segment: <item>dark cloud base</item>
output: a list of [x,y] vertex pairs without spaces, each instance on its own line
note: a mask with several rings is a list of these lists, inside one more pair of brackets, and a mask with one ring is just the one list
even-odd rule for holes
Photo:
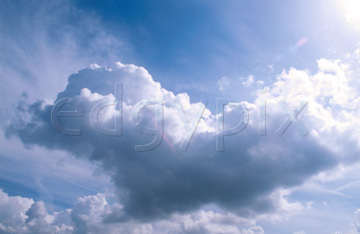
[[[260,137],[252,126],[238,136],[226,137],[226,152],[215,152],[215,133],[200,133],[195,135],[186,153],[179,151],[178,145],[174,145],[175,149],[164,143],[154,150],[146,152],[136,152],[133,146],[142,142],[148,142],[150,138],[135,131],[133,126],[125,121],[122,137],[112,137],[101,135],[91,128],[88,121],[89,109],[85,106],[85,117],[81,120],[74,118],[62,124],[72,124],[82,129],[81,136],[66,136],[58,132],[52,125],[50,120],[52,105],[43,106],[41,102],[31,104],[19,103],[18,114],[19,118],[6,128],[7,136],[18,136],[26,146],[37,145],[50,149],[66,150],[77,157],[85,157],[92,161],[100,161],[105,172],[110,174],[117,189],[117,195],[124,208],[112,212],[105,220],[112,222],[124,221],[131,217],[143,220],[164,218],[174,213],[196,210],[207,204],[215,204],[240,215],[250,217],[254,215],[276,210],[276,204],[268,195],[278,188],[286,188],[303,183],[306,179],[322,170],[330,168],[338,163],[334,155],[310,136],[301,139],[294,133],[288,133],[287,137]],[[138,73],[130,72],[125,69],[110,71],[102,68],[97,70],[86,69],[70,76],[68,85],[64,91],[58,94],[58,99],[65,97],[75,97],[81,93],[81,89],[87,88],[104,96],[114,92],[113,81],[134,82],[134,88],[140,92],[130,94],[140,100],[147,97],[141,91],[147,89],[147,85],[159,86],[151,80],[146,82],[141,81],[143,73],[135,69]]]

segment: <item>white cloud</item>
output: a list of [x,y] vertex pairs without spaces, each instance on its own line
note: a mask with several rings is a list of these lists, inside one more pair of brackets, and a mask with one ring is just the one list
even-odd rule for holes
[[[341,178],[342,172],[329,178],[327,169],[357,161],[359,131],[358,110],[360,106],[358,83],[349,73],[349,66],[338,60],[319,59],[317,73],[292,68],[278,76],[267,95],[269,132],[267,138],[258,139],[257,132],[259,96],[253,103],[242,102],[250,114],[249,127],[240,135],[226,138],[227,150],[222,154],[215,151],[216,119],[220,116],[206,109],[197,129],[189,151],[185,153],[178,150],[186,130],[174,104],[179,99],[188,121],[202,104],[191,102],[188,93],[175,94],[161,87],[144,68],[131,64],[116,63],[116,67],[109,68],[93,64],[69,78],[68,86],[62,93],[57,93],[65,84],[62,78],[79,69],[86,63],[95,61],[82,60],[82,54],[76,54],[78,46],[74,43],[78,28],[67,27],[54,31],[65,38],[51,51],[47,37],[35,37],[42,33],[29,33],[15,37],[35,43],[29,47],[40,55],[29,60],[21,47],[17,48],[6,32],[3,47],[9,47],[6,57],[17,67],[23,67],[23,71],[3,66],[1,77],[15,77],[5,80],[4,96],[19,95],[14,90],[28,91],[32,96],[44,99],[45,103],[19,104],[24,118],[10,123],[7,134],[18,136],[26,146],[37,145],[43,150],[63,150],[78,157],[90,159],[101,167],[101,171],[110,175],[116,188],[116,198],[121,204],[109,204],[104,194],[100,194],[79,198],[73,208],[49,214],[43,202],[20,197],[12,197],[0,192],[0,230],[7,233],[31,232],[52,233],[86,232],[91,233],[160,233],[164,230],[175,233],[241,233],[245,234],[264,233],[263,229],[254,222],[257,218],[272,220],[283,220],[296,213],[311,208],[313,203],[291,202],[287,199],[293,186],[297,186],[316,174],[319,181],[324,182]],[[124,134],[122,138],[102,138],[89,124],[88,115],[83,123],[65,119],[64,124],[73,124],[83,130],[82,138],[65,137],[54,131],[49,121],[49,115],[56,93],[60,97],[73,97],[84,105],[87,115],[93,105],[102,100],[114,98],[114,83],[119,80],[126,85],[124,92]],[[139,153],[134,152],[134,145],[149,142],[151,138],[135,131],[129,117],[134,106],[140,100],[163,97],[165,131],[163,144],[153,152]],[[306,139],[298,136],[295,121],[289,128],[284,138],[280,138],[271,132],[288,116],[278,103],[284,100],[292,112],[303,99],[309,101],[308,107],[298,118],[311,132]],[[95,39],[88,44],[106,49],[102,53],[120,48],[122,43],[99,29],[98,21],[89,17],[80,25],[85,25],[80,34],[95,33]],[[87,176],[91,177],[88,170],[76,165],[79,161],[71,161],[66,156],[67,164],[65,169],[56,171],[60,178],[73,182],[80,175],[83,179]],[[26,27],[37,32],[47,32],[48,28],[58,29],[53,24],[47,25],[36,23]],[[226,108],[227,119],[232,123],[239,118],[239,108]],[[105,109],[101,121],[111,127],[115,117],[110,109]],[[232,84],[230,79],[223,77],[218,82],[219,91],[226,91]],[[223,212],[205,211],[200,208],[214,201]],[[241,84],[251,88],[255,84],[264,85],[263,80],[255,81],[253,75]],[[151,108],[144,110],[141,121],[151,126]],[[21,72],[39,80],[30,84],[23,81]],[[41,169],[50,171],[55,168],[52,161],[49,168],[43,163]],[[48,8],[44,15],[52,19],[53,12]],[[143,221],[154,216],[162,221]],[[19,150],[12,150],[14,157],[18,157]],[[39,83],[43,88],[32,91]],[[49,70],[38,70],[39,65],[43,66]],[[86,56],[95,60],[98,56]],[[31,16],[23,15],[25,21]],[[19,84],[24,87],[15,90]],[[40,152],[38,146],[33,152]]]
[[175,215],[168,219],[146,223],[135,222],[130,220],[119,223],[106,222],[106,217],[110,214],[112,209],[118,209],[119,205],[117,203],[110,205],[103,194],[100,194],[79,198],[72,209],[68,209],[50,214],[46,210],[44,203],[40,201],[35,202],[31,199],[19,197],[12,197],[8,195],[0,190],[1,215],[0,230],[3,233],[57,233],[61,234],[70,233],[118,233],[141,234],[179,233],[224,234],[263,234],[264,232],[260,226],[253,226],[253,221],[237,216],[231,213],[224,214],[211,211],[200,210],[187,214],[179,215]]
[[231,82],[230,81],[227,77],[223,76],[225,77],[221,77],[218,81],[217,86],[218,84],[218,89],[221,91],[223,91],[227,89]]
[[244,82],[241,83],[247,87],[250,87],[254,82],[254,76],[253,75],[249,75],[248,79]]
[[22,226],[27,218],[26,212],[31,206],[34,202],[32,199],[24,198],[18,196],[10,197],[0,189],[0,229],[2,232],[15,233],[21,230]]
[[[213,200],[217,200],[220,206],[234,212],[249,213],[253,216],[279,209],[289,211],[301,209],[303,205],[296,203],[287,203],[280,193],[280,200],[274,200],[273,193],[276,187],[287,187],[301,182],[321,169],[329,167],[336,162],[332,153],[315,139],[310,143],[304,139],[298,140],[296,128],[291,128],[287,134],[287,138],[280,141],[273,137],[268,137],[262,142],[257,134],[257,121],[258,111],[255,104],[243,102],[251,117],[249,124],[240,139],[235,137],[225,138],[231,148],[222,155],[209,146],[215,145],[216,116],[206,109],[193,138],[188,152],[183,153],[185,162],[180,163],[177,153],[185,132],[184,124],[179,115],[179,111],[175,106],[176,101],[180,100],[188,120],[199,108],[200,103],[191,103],[188,94],[175,95],[153,80],[146,68],[118,63],[113,69],[102,67],[85,69],[71,76],[67,88],[58,94],[58,98],[73,97],[82,103],[85,113],[85,118],[66,118],[61,124],[75,126],[83,131],[76,142],[69,137],[58,133],[51,124],[50,119],[45,119],[39,127],[33,128],[32,119],[22,120],[9,126],[8,132],[19,136],[25,144],[38,144],[50,149],[61,149],[102,163],[104,168],[111,173],[115,185],[118,189],[118,197],[125,206],[123,216],[129,215],[137,217],[153,215],[170,215],[174,212],[186,212],[190,210],[197,209]],[[138,164],[133,164],[133,160],[146,154],[134,151],[134,145],[148,142],[152,139],[134,130],[134,126],[130,118],[132,109],[142,99],[164,98],[164,142],[155,150],[147,152],[149,160],[139,160]],[[123,103],[123,137],[111,138],[98,134],[89,122],[89,113],[92,107],[102,99],[114,98],[115,82],[120,82],[124,84]],[[275,125],[284,112],[275,101],[288,97],[290,109],[301,93],[308,90],[296,89],[301,85],[311,86],[311,79],[308,73],[292,69],[288,74],[283,73],[271,89],[268,96],[272,98],[269,102],[269,114],[272,120],[268,122]],[[34,104],[25,114],[49,116],[52,106],[38,107]],[[241,111],[239,107],[226,108],[226,121],[237,123]],[[257,167],[266,167],[273,180],[271,186],[264,186],[268,183],[265,177],[259,176]],[[142,122],[151,126],[151,108],[143,112]],[[225,186],[216,182],[202,190],[200,184],[206,184],[218,178],[229,181]],[[173,184],[177,184],[176,194],[183,199],[175,199],[171,194]],[[247,190],[246,185],[256,180],[255,188]],[[105,122],[114,123],[113,115],[109,114]],[[140,205],[142,201],[163,201],[158,203],[147,202],[145,207]],[[232,193],[235,200],[228,201],[228,193]],[[299,145],[287,144],[288,142],[297,141]],[[246,173],[248,177],[243,177],[239,171]],[[189,201],[187,197],[198,196]],[[239,185],[234,187],[230,180]],[[282,173],[287,173],[287,178],[283,177]],[[319,116],[312,117],[317,121]],[[189,170],[193,172],[187,177]],[[326,160],[322,155],[328,155]],[[300,145],[307,143],[306,147]],[[26,136],[31,132],[31,137]],[[191,168],[196,165],[196,170]],[[223,192],[218,192],[220,187]],[[253,211],[253,206],[258,207]],[[167,207],[173,207],[170,211]],[[132,169],[127,165],[132,165]]]
[[[75,126],[82,130],[81,137],[73,138],[62,135],[55,130],[50,121],[52,105],[29,104],[23,103],[23,111],[19,111],[20,118],[12,122],[7,129],[8,135],[16,135],[27,145],[39,145],[49,149],[64,150],[81,157],[99,162],[104,170],[111,175],[116,189],[116,197],[122,206],[109,206],[104,198],[99,195],[79,199],[72,212],[72,220],[78,220],[73,230],[100,230],[104,214],[107,221],[116,223],[105,228],[129,228],[120,221],[129,220],[134,223],[144,220],[157,218],[165,220],[179,214],[182,225],[179,230],[189,230],[195,232],[215,230],[219,233],[233,232],[238,233],[244,231],[236,226],[222,223],[210,224],[216,215],[209,213],[202,213],[200,217],[192,213],[213,202],[226,212],[252,219],[261,218],[271,220],[282,220],[300,211],[311,208],[312,203],[290,202],[286,199],[291,187],[299,185],[320,172],[337,166],[343,163],[356,161],[358,139],[356,111],[360,103],[355,99],[356,87],[350,84],[354,81],[348,72],[349,67],[339,61],[320,59],[318,63],[319,69],[316,74],[292,68],[279,75],[276,81],[265,95],[267,99],[267,125],[276,129],[287,116],[286,108],[292,112],[305,98],[309,103],[307,109],[297,117],[311,131],[307,137],[299,136],[295,121],[287,130],[286,137],[281,138],[274,132],[269,132],[265,139],[257,135],[259,112],[257,105],[263,97],[259,95],[253,103],[243,102],[251,118],[247,127],[240,135],[226,138],[226,144],[230,146],[224,153],[215,152],[216,132],[216,120],[221,114],[216,115],[206,108],[187,153],[178,150],[186,131],[175,104],[179,99],[188,121],[200,107],[201,103],[191,103],[189,94],[176,94],[161,87],[160,83],[154,81],[146,68],[119,63],[113,68],[95,66],[80,71],[69,77],[67,89],[58,94],[58,99],[71,96],[82,103],[86,115],[81,119],[67,119],[62,122],[65,126]],[[151,152],[134,152],[134,145],[150,142],[151,138],[136,131],[130,117],[133,108],[139,101],[160,98],[164,100],[164,143]],[[120,82],[124,84],[123,103],[123,136],[114,138],[98,134],[89,122],[89,114],[93,106],[101,100],[114,98],[115,82]],[[242,110],[234,105],[225,109],[226,120],[232,123],[237,121]],[[151,108],[147,108],[140,116],[142,123],[153,126]],[[142,232],[149,232],[158,228],[145,222],[141,228]],[[109,112],[103,123],[112,125],[114,116]],[[285,109],[279,103],[285,100]],[[196,216],[185,216],[189,213]]]

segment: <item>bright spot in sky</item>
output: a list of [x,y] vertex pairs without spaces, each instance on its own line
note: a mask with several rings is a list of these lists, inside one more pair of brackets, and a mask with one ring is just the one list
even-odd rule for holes
[[341,4],[343,9],[345,13],[345,17],[347,22],[354,26],[357,30],[360,30],[360,0],[341,0]]

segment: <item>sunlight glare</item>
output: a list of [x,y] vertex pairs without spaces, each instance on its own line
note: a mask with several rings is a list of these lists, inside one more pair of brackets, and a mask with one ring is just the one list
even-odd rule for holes
[[360,30],[360,0],[340,0],[341,2],[342,7],[345,13],[345,18],[347,22],[353,26],[358,30]]

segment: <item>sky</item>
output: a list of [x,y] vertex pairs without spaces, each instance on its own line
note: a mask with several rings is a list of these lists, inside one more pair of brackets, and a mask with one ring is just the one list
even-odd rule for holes
[[283,1],[247,0],[216,1],[212,0],[156,1],[124,0],[86,1],[4,0],[0,6],[0,233],[60,233],[205,234],[360,234],[360,123],[359,118],[360,94],[360,2],[356,0]]

